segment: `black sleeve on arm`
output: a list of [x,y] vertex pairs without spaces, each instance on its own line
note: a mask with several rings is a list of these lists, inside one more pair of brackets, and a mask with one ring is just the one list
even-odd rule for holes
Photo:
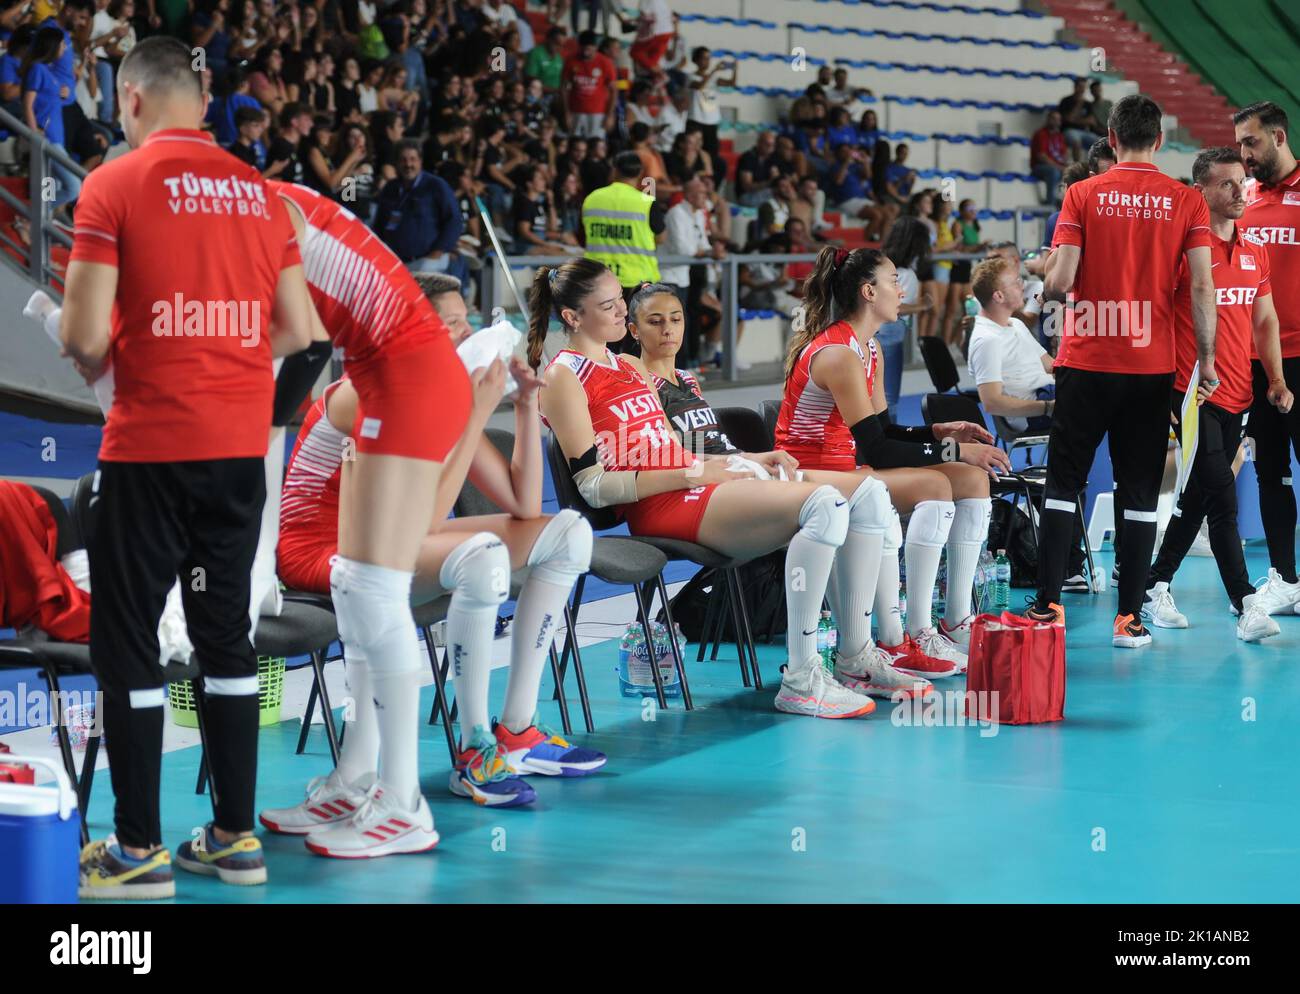
[[276,380],[272,423],[276,428],[287,425],[311,390],[325,366],[332,357],[333,347],[330,341],[313,341],[306,349],[285,357]]
[[649,225],[653,234],[658,235],[662,233],[666,227],[666,213],[663,207],[656,203],[651,205],[649,213]]
[[893,440],[915,443],[928,443],[936,441],[932,428],[927,426],[904,426],[890,422],[883,427],[886,437]]
[[907,467],[922,467],[943,463],[941,446],[932,440],[918,444],[890,438],[878,415],[870,415],[851,426],[850,431],[856,442],[856,461],[858,465],[866,465],[880,469]]

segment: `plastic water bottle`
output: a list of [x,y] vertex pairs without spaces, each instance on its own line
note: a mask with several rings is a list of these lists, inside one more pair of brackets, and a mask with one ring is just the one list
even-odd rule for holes
[[1009,609],[1010,599],[1010,589],[1011,567],[1005,549],[999,549],[995,562],[995,575],[996,579],[994,597],[994,608],[998,611]]
[[994,587],[996,582],[994,557],[987,549],[983,549],[980,554],[976,572],[976,604],[978,613],[985,613],[991,608],[994,597]]
[[823,610],[821,614],[816,633],[816,645],[817,653],[822,662],[824,667],[827,666],[828,652],[830,637],[830,612]]
[[827,627],[827,641],[825,663],[828,671],[833,672],[838,645],[838,630],[833,621],[829,611],[823,611],[823,622]]

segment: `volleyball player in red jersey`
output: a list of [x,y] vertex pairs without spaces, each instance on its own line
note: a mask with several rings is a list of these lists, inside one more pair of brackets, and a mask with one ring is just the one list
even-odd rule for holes
[[[1203,149],[1193,164],[1192,177],[1210,209],[1211,245],[1217,304],[1216,369],[1222,381],[1212,400],[1198,406],[1198,440],[1191,476],[1181,496],[1179,514],[1171,519],[1152,570],[1142,616],[1159,627],[1186,628],[1188,619],[1177,610],[1169,585],[1204,521],[1208,516],[1210,544],[1234,612],[1240,615],[1236,627],[1239,639],[1253,643],[1281,632],[1256,596],[1248,575],[1237,524],[1236,480],[1231,467],[1243,435],[1244,415],[1253,402],[1251,352],[1259,354],[1268,381],[1282,380],[1282,363],[1267,246],[1248,238],[1236,222],[1244,211],[1246,175],[1240,154],[1232,147]],[[1189,276],[1185,262],[1179,275],[1175,304],[1177,370],[1172,397],[1173,416],[1178,419],[1196,359]],[[1277,400],[1277,411],[1288,412],[1293,399],[1284,386]]]
[[[267,187],[284,202],[298,234],[309,291],[317,316],[314,339],[330,339],[341,355],[358,400],[354,434],[355,452],[340,485],[338,552],[331,569],[331,592],[342,642],[367,663],[379,739],[379,774],[352,818],[322,830],[313,851],[346,859],[430,850],[439,840],[418,782],[418,690],[422,658],[410,606],[412,582],[421,542],[430,531],[443,465],[466,426],[471,404],[469,379],[445,327],[405,266],[369,228],[338,204],[300,186],[273,181]],[[484,542],[480,555],[490,559],[495,550]],[[460,568],[475,569],[473,557],[466,557]],[[469,577],[457,577],[453,586],[462,587]]]
[[1135,648],[1150,644],[1151,636],[1140,619],[1156,532],[1156,511],[1169,431],[1168,401],[1175,373],[1174,294],[1178,269],[1186,255],[1201,399],[1207,399],[1219,385],[1213,360],[1216,317],[1208,209],[1200,194],[1158,171],[1152,160],[1162,141],[1161,110],[1151,98],[1138,94],[1117,101],[1110,115],[1108,137],[1119,161],[1104,173],[1073,184],[1065,195],[1043,293],[1049,328],[1064,336],[1056,362],[1056,402],[1048,452],[1037,596],[1025,616],[1038,621],[1064,623],[1064,611],[1059,602],[1069,556],[1077,498],[1084,489],[1097,447],[1107,437],[1117,486],[1116,503],[1124,518],[1118,609],[1112,632],[1113,647]]
[[1268,614],[1300,613],[1300,579],[1296,572],[1295,536],[1297,521],[1297,508],[1291,468],[1293,450],[1300,457],[1300,408],[1284,409],[1276,402],[1282,391],[1300,384],[1300,168],[1289,142],[1289,121],[1283,109],[1272,102],[1260,102],[1244,108],[1232,117],[1244,165],[1256,181],[1239,224],[1244,233],[1267,246],[1272,275],[1273,297],[1280,328],[1281,374],[1268,373],[1258,354],[1252,353],[1252,386],[1254,398],[1249,417],[1247,434],[1253,439],[1254,466],[1258,483],[1260,513],[1269,552],[1270,566],[1266,582],[1252,597]]
[[[776,431],[777,446],[797,457],[801,467],[876,476],[883,480],[898,511],[911,513],[905,548],[907,572],[907,632],[898,618],[898,548],[903,538],[896,527],[886,545],[875,599],[879,646],[899,669],[943,677],[964,669],[971,622],[970,592],[991,513],[989,475],[1010,466],[1005,453],[985,442],[993,439],[983,427],[963,422],[943,423],[924,429],[887,424],[881,354],[874,337],[881,323],[896,320],[901,297],[894,264],[879,251],[827,248],[822,249],[804,289],[804,325],[790,340],[785,391]],[[931,600],[941,554],[948,549],[948,600],[939,631],[932,625]]]
[[676,440],[642,360],[609,352],[609,346],[625,337],[627,309],[618,279],[600,262],[581,258],[554,269],[540,267],[530,290],[529,364],[538,369],[550,320],[557,317],[568,337],[568,344],[545,369],[541,408],[570,467],[580,493],[591,507],[615,507],[634,534],[693,541],[731,556],[756,557],[786,546],[787,662],[775,704],[778,710],[824,718],[850,718],[868,714],[876,707],[870,698],[848,689],[827,673],[817,653],[816,635],[823,598],[837,550],[845,543],[851,521],[870,518],[883,523],[888,506],[878,482],[865,482],[846,500],[833,487],[811,483],[775,483],[753,479],[753,472],[731,472],[725,460],[694,460]]
[[271,360],[306,347],[310,334],[310,309],[293,227],[257,173],[220,149],[200,128],[207,102],[188,47],[173,39],[151,37],[123,59],[117,88],[125,135],[134,150],[88,175],[76,214],[76,228],[60,329],[63,345],[90,382],[111,362],[116,382],[93,484],[96,525],[87,539],[93,593],[90,656],[101,691],[115,805],[116,837],[87,846],[81,856],[80,896],[87,899],[151,899],[175,896],[170,854],[162,844],[159,799],[165,698],[157,629],[168,592],[182,575],[182,600],[206,691],[204,710],[213,787],[213,819],[176,850],[179,867],[241,885],[265,883],[266,869],[253,821],[258,729],[257,666],[249,637],[251,576],[265,497],[264,465],[275,391]]
[[[413,602],[422,603],[451,591],[446,637],[455,665],[456,697],[461,714],[462,752],[449,781],[452,792],[486,806],[517,806],[535,801],[535,791],[514,773],[581,776],[605,765],[603,754],[573,746],[537,725],[535,715],[540,678],[557,621],[577,577],[590,566],[591,526],[573,510],[542,516],[542,467],[536,394],[540,381],[516,360],[511,371],[517,381],[515,450],[509,462],[483,435],[483,428],[502,398],[506,367],[499,363],[473,373],[474,404],[463,438],[445,464],[434,511],[437,529],[421,541],[412,588]],[[330,385],[309,411],[299,431],[282,493],[279,574],[290,588],[328,594],[332,559],[337,553],[340,489],[357,407],[357,393],[346,378]],[[310,783],[306,800],[295,807],[264,810],[259,820],[273,831],[307,836],[308,847],[330,849],[328,827],[348,818],[364,801],[364,792],[374,780],[378,758],[376,720],[366,664],[345,644],[349,689],[357,703],[336,770]],[[492,579],[528,568],[515,608],[509,679],[501,720],[492,728],[488,709],[491,651],[498,608],[508,591]],[[458,279],[440,273],[416,276],[457,344],[470,332]],[[506,513],[444,520],[467,477]]]

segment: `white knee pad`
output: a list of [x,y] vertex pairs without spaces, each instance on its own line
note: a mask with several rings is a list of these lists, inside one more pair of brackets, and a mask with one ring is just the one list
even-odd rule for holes
[[842,545],[847,535],[849,516],[847,503],[836,489],[828,485],[821,485],[806,500],[801,508],[798,521],[801,529],[811,539],[817,543],[837,548]]
[[529,577],[536,577],[539,581],[570,588],[581,575],[589,569],[594,541],[591,526],[577,511],[566,509],[557,513],[539,533],[526,562],[531,569]]
[[980,544],[986,539],[991,516],[992,498],[967,498],[956,501],[954,514],[948,540],[953,543]]
[[903,534],[900,519],[896,509],[892,509],[892,519],[888,529],[885,534],[885,541],[881,551],[887,553],[896,552],[903,546]]
[[372,670],[418,668],[418,660],[412,666],[409,653],[400,650],[399,641],[405,639],[414,640],[414,622],[410,607],[410,592],[413,573],[356,561],[340,556],[334,560],[331,572],[331,594],[335,609],[340,638],[345,645],[354,645],[370,661]]
[[907,531],[907,542],[922,546],[941,547],[946,544],[955,514],[954,504],[950,501],[925,500],[916,505],[912,513]]
[[506,600],[509,594],[511,570],[508,550],[500,538],[490,533],[485,532],[472,535],[459,545],[445,561],[440,571],[439,580],[443,588],[451,591],[454,597],[467,607],[495,608]]
[[896,515],[886,485],[880,479],[873,477],[866,477],[848,499],[849,519],[849,530],[867,534],[886,534],[896,519]]

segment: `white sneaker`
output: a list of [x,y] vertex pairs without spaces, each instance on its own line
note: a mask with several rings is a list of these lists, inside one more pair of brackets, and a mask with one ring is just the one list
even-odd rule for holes
[[927,697],[933,693],[933,685],[925,678],[904,673],[893,667],[890,662],[890,656],[872,643],[854,657],[848,658],[836,654],[835,679],[848,689],[857,693],[869,696],[890,699],[897,693],[907,698]]
[[1279,625],[1257,604],[1245,605],[1245,609],[1239,618],[1236,627],[1237,637],[1244,642],[1251,643],[1280,634],[1281,630]]
[[1209,540],[1207,523],[1203,523],[1187,554],[1188,556],[1213,557],[1213,553]]
[[775,709],[788,713],[834,719],[864,716],[876,710],[874,701],[841,685],[826,671],[819,658],[815,657],[800,664],[790,664],[785,667],[781,685],[775,700]]
[[964,651],[968,651],[969,647],[974,616],[969,614],[966,618],[950,629],[944,619],[939,621],[939,632],[946,638]]
[[1178,611],[1167,582],[1158,582],[1146,593],[1141,613],[1142,618],[1158,627],[1170,629],[1183,629],[1188,627],[1188,618]]
[[395,854],[424,852],[433,849],[439,841],[431,813],[422,795],[415,811],[403,810],[377,782],[365,795],[365,800],[350,820],[311,832],[306,839],[307,850],[320,855],[348,859],[372,858]]
[[1256,592],[1243,598],[1243,605],[1247,610],[1256,603],[1269,615],[1284,613],[1294,613],[1295,606],[1300,602],[1300,582],[1290,583],[1284,581],[1276,570],[1270,567],[1266,580],[1256,588]]
[[308,783],[305,801],[293,807],[264,810],[259,817],[261,824],[271,831],[282,834],[307,835],[315,830],[349,820],[365,800],[365,792],[344,783],[338,776],[337,771],[333,771],[327,776],[318,776]]
[[966,673],[968,662],[967,656],[955,642],[933,628],[927,628],[912,637],[924,655],[952,663],[956,668],[956,674]]

